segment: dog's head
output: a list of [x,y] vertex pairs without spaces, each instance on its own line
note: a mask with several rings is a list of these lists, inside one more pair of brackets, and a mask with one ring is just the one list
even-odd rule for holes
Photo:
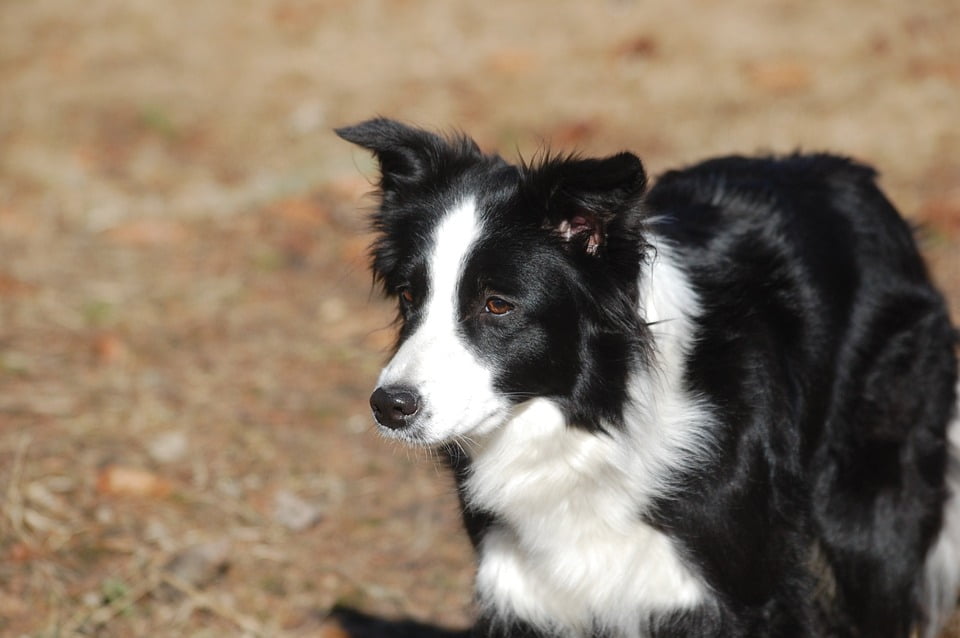
[[380,205],[372,220],[377,237],[371,249],[373,274],[387,295],[397,298],[400,326],[396,351],[382,373],[370,402],[382,433],[413,443],[435,445],[485,434],[507,421],[516,405],[541,396],[555,402],[572,425],[596,430],[617,423],[626,399],[627,373],[642,360],[644,326],[637,314],[638,274],[645,254],[640,201],[647,181],[640,160],[628,152],[602,159],[547,156],[532,165],[512,166],[498,156],[482,154],[475,142],[463,136],[446,138],[383,118],[336,130],[339,136],[372,151],[380,164]]

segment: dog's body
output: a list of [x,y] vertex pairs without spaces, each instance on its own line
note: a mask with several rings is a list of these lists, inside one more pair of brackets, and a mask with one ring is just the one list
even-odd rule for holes
[[954,605],[960,574],[960,506],[951,496],[960,483],[947,431],[958,437],[954,335],[943,300],[930,283],[907,226],[875,186],[872,171],[842,158],[820,155],[757,159],[723,158],[663,176],[647,195],[641,162],[627,153],[604,159],[548,158],[533,166],[513,167],[498,157],[485,155],[467,138],[447,139],[385,119],[337,131],[375,153],[381,164],[382,204],[375,218],[374,275],[401,304],[399,345],[371,400],[381,431],[401,441],[443,449],[456,475],[466,526],[478,554],[476,636],[574,637],[713,636],[933,636]]

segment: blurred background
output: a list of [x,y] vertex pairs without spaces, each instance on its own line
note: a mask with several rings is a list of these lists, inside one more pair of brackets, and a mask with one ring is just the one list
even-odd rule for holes
[[937,282],[960,310],[960,8],[956,0],[774,0],[621,0],[536,2],[413,0],[167,0],[32,0],[0,3],[0,634],[7,636],[343,636],[325,617],[338,602],[389,617],[407,616],[459,627],[470,622],[471,556],[459,527],[451,482],[432,457],[377,440],[365,401],[392,339],[392,310],[372,293],[366,268],[366,215],[374,166],[367,155],[334,137],[330,128],[380,114],[433,128],[468,131],[485,149],[529,156],[543,145],[601,155],[631,148],[654,174],[716,153],[806,150],[838,151],[877,166],[887,192],[920,231]]

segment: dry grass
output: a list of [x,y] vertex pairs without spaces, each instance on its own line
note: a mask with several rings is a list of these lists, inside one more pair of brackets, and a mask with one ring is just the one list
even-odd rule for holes
[[463,127],[488,147],[531,154],[543,140],[600,154],[628,146],[642,155],[653,173],[712,153],[803,148],[843,151],[880,166],[888,192],[913,219],[925,224],[926,249],[939,281],[960,309],[960,64],[960,7],[954,1],[804,2],[555,2],[544,8],[503,2],[449,3],[438,0],[271,0],[249,4],[95,0],[78,8],[61,0],[33,0],[0,7],[0,634],[14,636],[330,636],[324,615],[338,601],[379,613],[463,625],[469,617],[470,556],[459,529],[449,481],[425,455],[393,448],[371,435],[365,397],[390,339],[390,310],[371,296],[363,258],[365,239],[358,208],[370,160],[332,137],[328,128],[380,113],[430,125]]

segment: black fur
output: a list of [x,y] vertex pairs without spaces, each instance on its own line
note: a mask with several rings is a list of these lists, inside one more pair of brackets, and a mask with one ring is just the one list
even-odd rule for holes
[[[955,407],[956,364],[952,330],[943,300],[929,282],[907,226],[875,186],[873,171],[835,156],[815,155],[770,159],[723,158],[664,176],[646,200],[650,209],[671,216],[659,229],[678,244],[700,292],[705,311],[699,320],[701,338],[688,366],[691,386],[711,397],[723,416],[722,453],[696,477],[684,498],[662,501],[658,521],[676,533],[719,590],[729,593],[732,615],[747,616],[738,606],[772,618],[784,617],[799,635],[906,636],[915,619],[918,570],[941,522],[946,454],[943,431]],[[810,539],[815,537],[831,567],[839,595],[828,610],[812,606],[815,582],[807,568]],[[818,616],[828,616],[830,625],[810,633]]]
[[[924,560],[943,523],[948,452],[944,431],[955,414],[957,370],[954,333],[943,298],[932,286],[908,226],[878,189],[873,170],[846,159],[823,154],[757,158],[725,157],[663,175],[645,197],[646,176],[636,156],[625,153],[604,159],[548,157],[532,165],[513,167],[463,136],[447,139],[383,119],[338,130],[339,135],[373,151],[380,160],[382,205],[374,220],[373,272],[389,295],[406,286],[420,299],[427,294],[422,245],[442,211],[467,190],[480,198],[488,223],[458,292],[465,310],[493,283],[536,313],[496,323],[464,322],[464,336],[497,372],[497,389],[518,401],[545,395],[560,404],[571,425],[604,436],[604,428],[622,426],[629,374],[638,368],[657,365],[637,288],[642,266],[654,257],[651,236],[670,246],[700,297],[694,346],[685,363],[689,394],[703,399],[716,417],[713,454],[695,469],[670,478],[677,488],[639,516],[674,539],[714,596],[700,608],[653,617],[637,636],[824,636],[905,637],[924,621],[920,589]],[[547,635],[522,622],[505,623],[481,616],[475,636],[535,637]],[[466,528],[478,546],[497,514],[473,510],[461,492]],[[401,303],[400,343],[419,326],[419,306]],[[450,446],[451,465],[461,487],[470,471],[470,460]]]

